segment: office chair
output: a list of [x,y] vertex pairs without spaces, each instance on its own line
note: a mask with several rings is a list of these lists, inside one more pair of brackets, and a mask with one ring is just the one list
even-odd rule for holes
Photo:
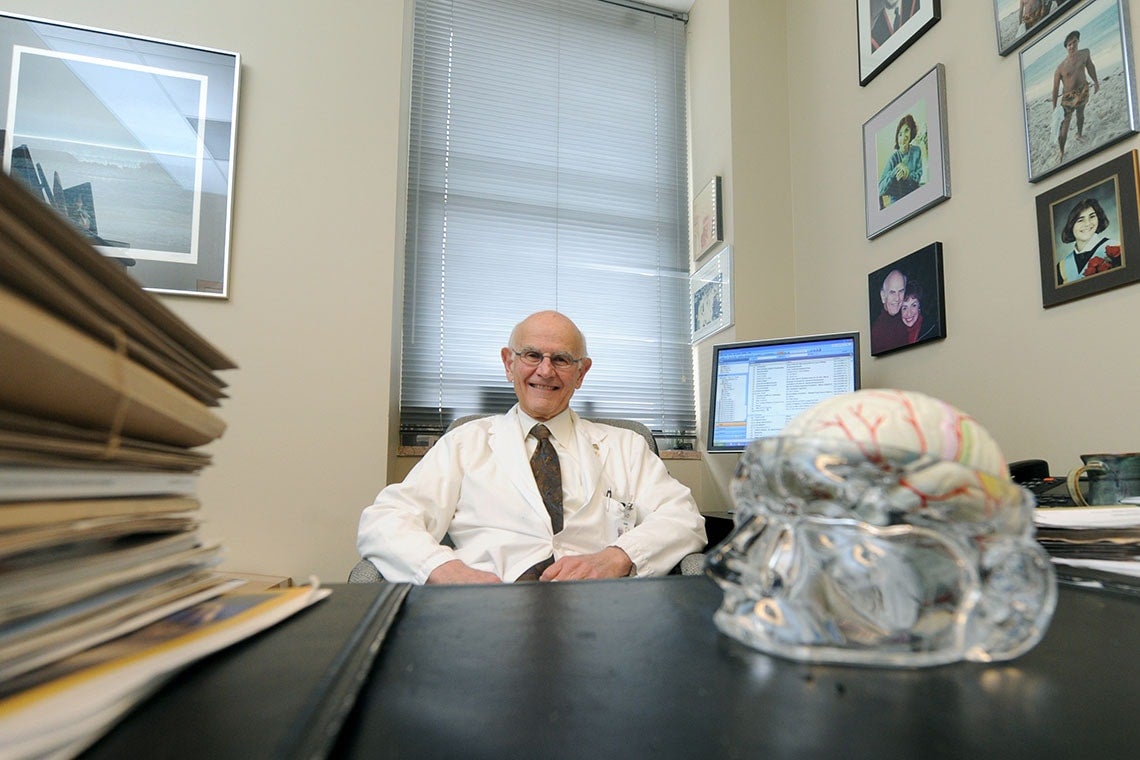
[[[660,455],[659,447],[649,428],[641,422],[624,418],[584,417],[590,421],[635,431],[643,437],[654,454]],[[349,573],[348,583],[374,583],[384,581],[383,577],[372,563],[362,557]],[[704,563],[704,553],[692,553],[684,557],[673,572],[685,575],[698,575],[703,573]],[[480,413],[460,417],[451,422],[447,428],[445,434],[467,422],[491,415],[493,413]],[[445,535],[444,542],[449,539]]]

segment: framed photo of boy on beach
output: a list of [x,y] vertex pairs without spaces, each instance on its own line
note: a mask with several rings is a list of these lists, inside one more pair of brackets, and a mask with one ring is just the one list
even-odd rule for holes
[[1138,152],[1132,150],[1038,196],[1036,200],[1038,224],[1043,307],[1049,307],[1140,280],[1140,198],[1138,194]]
[[941,63],[933,68],[863,125],[865,202],[867,238],[871,239],[950,197],[949,157],[946,123],[945,71]]
[[1021,75],[1029,181],[1035,182],[1136,132],[1137,117],[1127,0],[1088,0],[1070,15],[1023,49],[1019,55]]

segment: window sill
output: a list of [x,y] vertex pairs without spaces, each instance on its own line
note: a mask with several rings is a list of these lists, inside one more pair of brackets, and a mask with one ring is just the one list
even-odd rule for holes
[[[671,450],[661,450],[660,455],[663,460],[697,460],[701,459],[701,452],[694,450]],[[402,445],[398,447],[397,454],[398,457],[422,457],[428,450],[429,446],[410,446]]]

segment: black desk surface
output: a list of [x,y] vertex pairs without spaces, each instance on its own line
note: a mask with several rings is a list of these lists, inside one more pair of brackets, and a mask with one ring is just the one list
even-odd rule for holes
[[[1134,756],[1140,739],[1140,598],[1063,587],[1054,620],[1042,644],[1016,661],[991,665],[957,664],[915,671],[808,665],[766,656],[720,634],[710,620],[722,594],[706,577],[673,577],[658,579],[467,588],[414,588],[409,594],[330,756],[337,758],[432,757],[499,758],[597,757],[1100,758]],[[283,734],[307,684],[375,594],[376,585],[342,585],[328,599],[278,628],[215,656],[182,675],[145,704],[91,751],[92,757],[127,757],[140,753],[164,757],[281,757],[267,726],[277,719]]]

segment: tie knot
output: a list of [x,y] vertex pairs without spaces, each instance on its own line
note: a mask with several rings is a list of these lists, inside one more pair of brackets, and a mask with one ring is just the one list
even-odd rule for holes
[[545,425],[540,423],[535,425],[530,432],[530,435],[541,441],[549,438],[551,434],[549,430]]

